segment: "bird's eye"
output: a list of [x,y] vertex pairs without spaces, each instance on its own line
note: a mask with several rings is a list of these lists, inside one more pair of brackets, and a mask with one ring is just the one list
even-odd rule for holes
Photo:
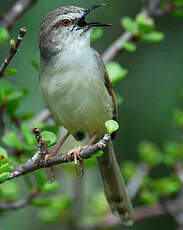
[[61,22],[63,26],[67,27],[68,26],[71,24],[71,20],[69,19],[63,19]]

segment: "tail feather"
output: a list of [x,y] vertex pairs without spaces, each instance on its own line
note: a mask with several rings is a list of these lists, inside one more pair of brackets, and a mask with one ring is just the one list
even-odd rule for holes
[[98,158],[98,161],[101,174],[104,186],[104,189],[106,197],[111,209],[114,214],[117,213],[121,217],[124,224],[127,225],[132,225],[133,221],[132,222],[133,216],[133,211],[132,207],[131,202],[128,196],[126,187],[119,168],[115,155],[113,148],[112,141],[110,141],[102,157]]

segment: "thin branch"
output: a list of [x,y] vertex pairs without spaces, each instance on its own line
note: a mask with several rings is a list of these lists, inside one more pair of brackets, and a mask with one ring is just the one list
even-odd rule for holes
[[9,55],[8,56],[4,61],[1,66],[0,69],[0,77],[1,79],[4,75],[6,69],[9,64],[14,56],[15,56],[16,52],[20,49],[18,49],[21,42],[24,36],[27,31],[26,32],[26,28],[20,28],[19,30],[19,34],[17,39],[15,43],[15,45],[11,46]]
[[3,27],[7,29],[8,30],[10,30],[15,23],[29,10],[37,1],[38,0],[18,0],[13,6],[8,13],[4,15],[2,21],[0,23],[0,27]]
[[44,109],[37,115],[29,122],[29,126],[32,128],[35,124],[39,122],[43,122],[44,123],[48,121],[52,116],[49,110],[48,109]]
[[[65,152],[64,154],[60,154],[48,159],[41,159],[37,161],[32,161],[34,160],[30,159],[25,163],[12,169],[11,177],[10,177],[6,180],[10,180],[16,177],[18,177],[24,175],[28,173],[39,169],[44,168],[50,167],[58,164],[67,163],[73,161],[75,161],[74,160],[73,156],[69,157],[68,157]],[[106,134],[100,141],[95,144],[91,146],[80,154],[79,159],[86,159],[90,158],[93,154],[100,150],[104,150],[106,148],[107,144],[110,139],[111,138],[109,134]],[[3,181],[4,182],[0,182],[1,183],[5,182]]]
[[111,44],[103,54],[102,56],[104,63],[106,63],[112,60],[118,53],[120,51],[123,49],[123,44],[127,41],[131,39],[132,39],[133,35],[129,32],[126,32],[120,36],[116,41]]
[[19,201],[6,203],[0,203],[0,210],[6,211],[15,210],[22,208],[32,202],[32,200],[33,200],[40,194],[39,190],[36,190],[36,191],[32,193],[26,198]]
[[128,181],[127,187],[129,196],[131,199],[135,198],[142,184],[145,177],[149,174],[150,168],[147,164],[142,163],[140,164],[139,165],[135,174],[129,182]]
[[5,134],[6,130],[6,112],[5,114],[6,110],[6,105],[4,102],[0,107],[0,122],[1,132],[1,136],[3,136]]
[[[151,206],[143,206],[134,208],[134,222],[138,222],[146,219],[156,217],[162,215],[170,214],[182,213],[183,211],[183,199],[181,198],[178,199],[170,200],[163,204],[159,203],[155,205]],[[116,228],[123,225],[122,224],[121,219],[111,214],[110,214],[107,216],[101,221],[87,228],[88,227],[79,227],[74,230],[96,230],[108,228]],[[71,229],[69,228],[67,228],[67,230]],[[168,209],[168,213],[167,211]]]

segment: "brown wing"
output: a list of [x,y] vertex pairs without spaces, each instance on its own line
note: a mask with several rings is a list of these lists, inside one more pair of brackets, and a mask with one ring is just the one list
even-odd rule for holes
[[113,110],[114,108],[113,113],[113,119],[116,121],[118,121],[118,110],[117,106],[116,97],[111,83],[110,80],[109,76],[105,67],[105,76],[104,74],[105,81],[105,85],[107,89],[113,100]]
[[[118,112],[116,98],[111,82],[108,74],[104,63],[100,55],[93,49],[94,52],[97,58],[96,59],[97,61],[98,59],[100,63],[98,64],[102,66],[103,66],[104,76],[105,81],[104,83],[108,91],[112,98],[113,102],[113,116],[112,118],[116,121],[118,121]],[[114,135],[112,137],[116,136],[115,135],[115,132]]]

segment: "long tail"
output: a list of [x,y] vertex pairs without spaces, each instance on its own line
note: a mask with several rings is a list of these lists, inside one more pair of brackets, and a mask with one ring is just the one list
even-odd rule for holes
[[132,207],[131,202],[128,196],[126,187],[123,179],[114,153],[112,141],[110,141],[102,157],[98,158],[99,167],[101,173],[104,186],[104,189],[106,197],[111,209],[114,214],[117,213],[121,217],[124,224],[127,225],[132,225],[133,223],[133,211]]

